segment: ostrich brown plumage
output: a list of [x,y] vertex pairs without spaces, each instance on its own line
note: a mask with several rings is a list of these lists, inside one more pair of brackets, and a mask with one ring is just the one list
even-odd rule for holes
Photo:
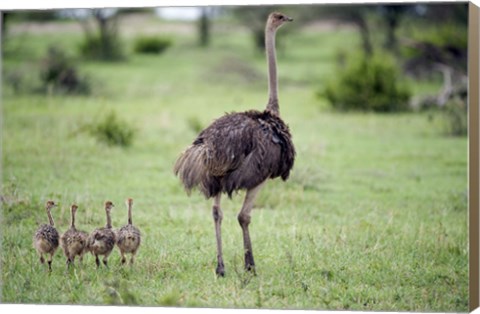
[[98,269],[99,265],[100,267],[99,255],[103,255],[103,264],[107,267],[108,258],[112,251],[114,247],[115,243],[115,234],[112,229],[111,218],[110,214],[112,209],[115,205],[110,201],[105,202],[105,203],[105,209],[107,222],[105,227],[96,229],[89,235],[88,242],[88,249],[95,257],[95,261]]
[[128,223],[119,230],[117,234],[117,245],[120,250],[121,256],[121,262],[123,265],[126,261],[125,253],[131,253],[132,255],[130,260],[130,264],[133,264],[136,253],[140,245],[141,241],[141,234],[139,229],[133,225],[132,220],[132,213],[133,201],[130,197],[126,202],[128,210]]
[[255,266],[248,226],[251,219],[251,213],[256,195],[267,179],[279,177],[286,181],[294,164],[295,152],[288,126],[281,120],[279,111],[275,47],[275,39],[276,31],[283,23],[293,20],[281,13],[275,12],[269,15],[265,30],[265,41],[268,69],[269,96],[266,108],[263,112],[253,110],[245,112],[227,114],[216,120],[208,127],[202,131],[194,141],[178,159],[174,167],[175,174],[179,176],[188,193],[196,186],[208,198],[214,197],[214,203],[212,208],[217,242],[217,264],[216,273],[224,277],[225,271],[222,253],[221,224],[223,216],[220,206],[221,194],[226,192],[230,198],[233,192],[244,189],[247,191],[243,205],[238,215],[238,220],[243,232],[245,263],[245,269],[255,273]]
[[83,260],[83,256],[86,249],[88,235],[86,232],[76,229],[75,224],[75,218],[78,207],[76,204],[71,204],[71,223],[70,227],[61,237],[61,245],[63,249],[65,255],[67,259],[66,261],[67,267],[74,263],[75,257],[78,255],[81,262]]
[[33,238],[33,245],[40,257],[40,262],[43,264],[45,260],[42,254],[48,254],[49,256],[47,261],[48,263],[49,271],[51,271],[51,265],[53,256],[59,245],[59,234],[54,226],[54,222],[53,218],[51,214],[51,209],[57,205],[52,201],[47,201],[45,209],[49,220],[49,224],[44,224],[39,227],[36,232]]

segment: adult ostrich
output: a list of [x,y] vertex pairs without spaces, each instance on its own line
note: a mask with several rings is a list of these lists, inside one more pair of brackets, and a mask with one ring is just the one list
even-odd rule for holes
[[238,215],[238,220],[243,232],[245,263],[245,270],[255,272],[255,266],[248,226],[251,219],[250,214],[254,204],[255,197],[267,179],[279,177],[286,181],[294,164],[295,152],[288,126],[280,119],[278,96],[275,48],[275,38],[276,30],[284,23],[293,19],[281,13],[275,12],[270,14],[267,20],[265,32],[265,41],[268,69],[269,97],[266,109],[262,112],[255,110],[238,113],[230,113],[216,120],[199,134],[192,144],[183,153],[178,159],[174,167],[175,174],[179,176],[189,194],[195,186],[208,198],[214,198],[214,204],[212,209],[217,241],[217,275],[224,276],[225,272],[222,254],[221,225],[223,215],[220,206],[221,194],[226,192],[231,199],[232,192],[245,189],[247,191],[243,205]]

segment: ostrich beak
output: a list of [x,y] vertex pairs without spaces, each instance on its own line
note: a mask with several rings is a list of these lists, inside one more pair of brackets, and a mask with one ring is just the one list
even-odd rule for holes
[[289,22],[292,22],[293,20],[293,18],[286,16],[286,20]]

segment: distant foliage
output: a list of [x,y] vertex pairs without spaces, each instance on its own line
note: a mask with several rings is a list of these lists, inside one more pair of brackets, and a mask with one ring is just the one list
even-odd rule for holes
[[119,21],[118,9],[103,8],[105,9],[93,9],[89,10],[89,18],[80,19],[85,36],[84,40],[80,46],[80,54],[86,58],[103,61],[120,61],[125,59],[125,55],[118,27]]
[[117,146],[126,147],[130,146],[133,142],[134,137],[135,133],[135,129],[127,123],[118,118],[115,112],[111,111],[110,113],[106,115],[103,119],[96,123],[89,125],[87,129],[91,135],[95,137],[98,141],[106,144],[112,146]]
[[203,130],[204,127],[201,121],[196,116],[192,116],[187,119],[187,124],[190,130],[191,130],[195,133],[198,133]]
[[53,21],[59,19],[58,10],[21,10],[17,11],[6,11],[5,13],[9,15],[12,20],[32,22],[32,21],[39,22],[44,22]]
[[467,68],[468,32],[467,24],[462,24],[446,23],[441,25],[437,25],[433,27],[425,27],[421,29],[415,29],[411,34],[411,38],[403,48],[402,55],[407,60],[406,67],[409,73],[419,76],[424,76],[432,73],[432,69],[438,64],[442,64],[447,65],[458,71],[466,74]]
[[117,36],[111,35],[108,37],[103,37],[99,35],[92,35],[86,37],[79,47],[80,53],[82,56],[88,59],[107,61],[117,61],[125,59],[125,56],[122,45],[119,38]]
[[136,38],[134,45],[134,50],[136,53],[153,54],[159,54],[163,52],[172,45],[172,40],[168,38],[161,37],[155,36],[141,36]]
[[411,92],[404,82],[402,82],[402,75],[400,69],[396,64],[394,59],[384,54],[376,54],[371,57],[366,57],[362,55],[357,55],[347,60],[345,65],[339,69],[335,76],[327,83],[325,88],[319,92],[319,97],[324,97],[329,101],[333,108],[340,110],[351,110],[381,112],[395,112],[409,110],[409,100],[411,96]]
[[443,114],[445,122],[445,131],[447,135],[456,136],[466,136],[468,133],[468,110],[467,105],[465,102],[458,99],[454,99],[447,103],[444,109]]
[[25,90],[25,76],[24,72],[19,69],[15,69],[9,71],[5,70],[4,75],[4,81],[5,85],[11,87],[12,90],[14,94],[19,94]]
[[88,94],[90,91],[90,85],[86,77],[80,76],[74,62],[66,54],[62,49],[53,46],[48,49],[47,56],[42,59],[41,62],[40,78],[42,85],[42,90],[49,93],[70,94]]
[[430,27],[427,29],[424,28],[420,31],[415,32],[412,36],[414,40],[417,40],[422,42],[426,42],[436,46],[446,48],[444,49],[464,50],[468,50],[468,29],[466,24],[461,24],[447,23],[434,27]]

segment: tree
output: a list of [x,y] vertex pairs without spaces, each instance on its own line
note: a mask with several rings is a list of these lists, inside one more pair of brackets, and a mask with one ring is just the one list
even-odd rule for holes
[[320,19],[324,19],[335,20],[339,22],[353,25],[358,30],[361,40],[362,48],[366,56],[371,56],[373,52],[373,47],[368,19],[370,14],[374,13],[375,9],[376,9],[374,5],[355,5],[350,4],[346,5],[322,5],[310,6],[306,9],[309,11],[304,13],[309,20]]
[[9,13],[5,11],[0,11],[0,17],[1,23],[0,28],[1,26],[1,31],[2,47],[5,42],[5,40],[7,32],[7,18],[9,15]]
[[208,46],[210,41],[210,28],[211,24],[210,19],[210,8],[206,6],[205,6],[201,8],[201,15],[198,22],[199,38],[199,44],[204,47]]
[[[120,60],[124,59],[124,55],[120,40],[118,33],[118,9],[91,9],[86,17],[80,18],[79,19],[85,34],[85,39],[81,46],[81,52],[85,57],[95,59],[110,61]],[[91,20],[95,26],[92,26]]]
[[398,44],[398,40],[396,32],[400,24],[403,15],[410,9],[414,7],[410,5],[396,4],[391,5],[380,5],[379,7],[382,19],[386,27],[384,47],[395,54],[397,54],[399,49]]

